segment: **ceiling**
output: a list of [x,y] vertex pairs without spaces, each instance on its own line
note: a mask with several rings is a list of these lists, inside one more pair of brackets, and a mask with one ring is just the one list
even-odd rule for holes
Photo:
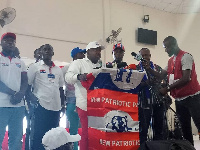
[[199,13],[200,13],[200,0],[122,0],[128,2],[129,2],[140,5],[144,6],[149,7],[163,11],[170,12],[168,13],[181,14]]

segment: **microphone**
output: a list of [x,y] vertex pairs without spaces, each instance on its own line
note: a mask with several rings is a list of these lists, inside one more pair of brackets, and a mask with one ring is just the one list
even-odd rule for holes
[[118,69],[123,68],[127,66],[128,66],[126,62],[121,62],[117,64],[117,67]]
[[135,54],[137,53],[133,52],[130,54],[135,57],[133,58],[136,59],[138,61],[146,61],[145,58],[144,60],[140,54]]
[[127,66],[124,68],[127,69],[137,70],[137,65],[133,64],[131,64]]
[[113,66],[111,62],[107,62],[109,63],[106,63],[106,68],[113,68]]

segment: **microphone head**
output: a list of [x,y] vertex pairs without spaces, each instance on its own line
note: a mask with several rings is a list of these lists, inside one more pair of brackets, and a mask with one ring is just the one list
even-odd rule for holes
[[130,64],[128,67],[128,68],[133,70],[137,70],[137,66],[134,64]]
[[113,68],[113,66],[111,62],[107,62],[109,63],[106,63],[106,68]]
[[131,55],[135,57],[137,54],[134,52],[132,52]]
[[138,62],[139,61],[143,59],[141,55],[139,54],[134,53],[136,52],[132,52],[131,55],[134,56],[134,60],[135,58]]
[[142,56],[139,54],[135,56],[135,59],[138,61],[143,60]]
[[118,63],[117,66],[118,69],[123,68],[127,66],[127,63],[125,62],[120,62],[122,63]]

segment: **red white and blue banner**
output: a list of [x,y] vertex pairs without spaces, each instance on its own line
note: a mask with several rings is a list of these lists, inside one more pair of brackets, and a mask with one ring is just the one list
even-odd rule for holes
[[101,71],[94,80],[88,91],[88,99],[87,103],[88,109],[88,123],[89,127],[88,131],[89,143],[89,150],[130,150],[137,150],[139,147],[139,132],[138,109],[138,97],[137,93],[138,91],[139,85],[144,75],[144,73],[133,70],[127,70],[123,69],[119,70],[115,69],[102,69]]

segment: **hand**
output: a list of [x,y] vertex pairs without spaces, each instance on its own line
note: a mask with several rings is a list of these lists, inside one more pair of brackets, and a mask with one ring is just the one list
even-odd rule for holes
[[63,117],[66,111],[66,108],[63,104],[62,107],[60,111],[61,115],[61,119]]
[[159,90],[162,95],[166,95],[168,91],[167,88],[163,88],[159,89]]
[[79,80],[82,81],[86,81],[87,79],[87,74],[89,73],[83,73],[85,74],[80,74],[79,76]]
[[142,61],[142,66],[145,67],[143,68],[147,70],[150,69],[150,62],[146,61]]
[[61,113],[65,114],[66,108],[65,106],[62,106],[61,111]]
[[24,97],[24,93],[20,92],[15,93],[14,95],[12,95],[10,100],[11,104],[15,105],[21,102],[21,101]]
[[29,101],[30,99],[31,104],[37,104],[38,99],[31,91],[28,95]]

